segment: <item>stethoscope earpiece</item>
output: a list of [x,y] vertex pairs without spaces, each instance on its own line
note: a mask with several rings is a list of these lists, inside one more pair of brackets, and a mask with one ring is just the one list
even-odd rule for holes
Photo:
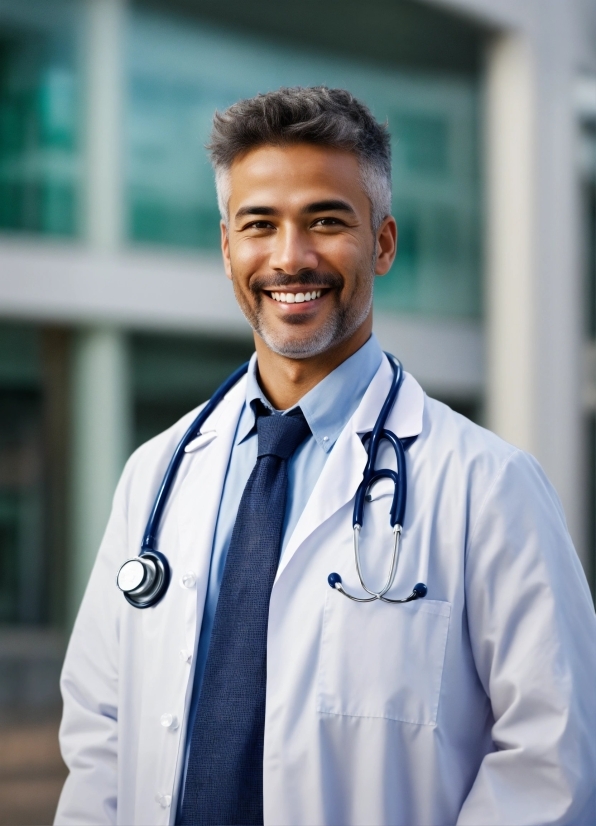
[[410,595],[404,599],[390,599],[385,597],[383,592],[379,592],[378,594],[374,594],[368,598],[358,598],[353,596],[344,590],[341,577],[336,571],[328,575],[328,583],[331,588],[338,591],[353,601],[358,602],[372,602],[378,600],[389,603],[404,603],[423,598],[428,594],[428,587],[423,583],[418,583],[414,586]]
[[138,556],[130,559],[123,563],[117,575],[117,585],[124,594],[125,598],[133,607],[140,608],[150,607],[158,603],[166,593],[171,577],[169,564],[165,556],[158,551],[148,550],[143,552]]

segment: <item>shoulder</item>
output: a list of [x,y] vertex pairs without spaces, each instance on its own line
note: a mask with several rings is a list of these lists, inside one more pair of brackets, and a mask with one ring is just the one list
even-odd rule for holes
[[418,449],[420,458],[432,467],[434,477],[442,479],[441,484],[453,486],[466,504],[470,538],[476,534],[481,520],[485,521],[491,513],[496,520],[502,520],[505,513],[519,531],[524,521],[540,519],[567,535],[565,513],[557,493],[536,458],[529,453],[510,444],[489,430],[476,424],[435,399],[425,397],[423,429],[419,439],[420,444],[412,446],[411,450]]
[[447,405],[425,395],[422,431],[418,440],[421,449],[426,450],[434,456],[461,468],[481,469],[488,473],[497,473],[509,462],[514,460],[519,456],[527,455],[495,434],[453,410]]
[[531,500],[540,501],[546,506],[554,509],[564,522],[563,510],[557,494],[537,460],[530,454],[512,445],[488,430],[474,423],[437,400],[426,396],[425,401],[422,432],[411,450],[413,458],[417,457],[432,469],[432,476],[442,479],[442,483],[454,486],[466,500],[470,517],[478,516],[489,503],[517,497],[520,504]]

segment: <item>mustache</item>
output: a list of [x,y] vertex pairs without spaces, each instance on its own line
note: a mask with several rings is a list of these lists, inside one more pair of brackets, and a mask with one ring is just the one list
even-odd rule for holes
[[339,275],[335,273],[321,272],[314,270],[304,270],[299,273],[294,275],[283,273],[275,273],[268,276],[260,276],[252,280],[249,287],[251,291],[255,295],[264,290],[269,291],[282,287],[293,286],[306,286],[326,288],[335,288],[340,289],[343,285],[343,278]]

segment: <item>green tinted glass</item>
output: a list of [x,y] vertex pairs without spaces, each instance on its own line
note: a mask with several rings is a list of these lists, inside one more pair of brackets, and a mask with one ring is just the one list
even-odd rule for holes
[[10,25],[0,26],[0,229],[16,231],[20,230],[66,236],[75,235],[77,227],[76,214],[79,183],[79,168],[77,154],[77,102],[74,51],[74,23],[67,4],[57,4],[52,15],[53,3],[48,2],[43,14],[31,16],[32,7],[16,4]]
[[[369,104],[378,119],[389,122],[393,139],[394,169],[394,211],[399,223],[400,245],[396,263],[390,275],[378,280],[377,300],[384,310],[475,316],[480,312],[479,189],[477,170],[477,90],[474,80],[385,70],[295,50],[199,24],[183,24],[167,17],[135,11],[130,21],[127,51],[128,97],[126,135],[128,224],[130,240],[216,250],[219,244],[219,220],[211,171],[205,151],[213,112],[243,98],[284,85],[325,85],[346,87]],[[354,58],[358,58],[358,46],[354,43]]]
[[39,332],[30,326],[2,324],[0,328],[0,623],[38,623],[46,619],[48,593],[45,560],[47,526],[44,522],[44,470],[43,411],[41,345]]

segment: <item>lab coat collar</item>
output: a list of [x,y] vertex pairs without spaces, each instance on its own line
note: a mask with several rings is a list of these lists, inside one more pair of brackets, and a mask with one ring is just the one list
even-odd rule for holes
[[[421,433],[423,424],[424,398],[424,392],[419,384],[409,373],[405,372],[404,379],[394,406],[388,417],[386,426],[402,439],[417,436]],[[384,358],[378,370],[352,419],[352,432],[362,434],[372,430],[378,417],[380,409],[390,388],[393,372],[388,360]]]
[[[387,426],[401,438],[417,436],[421,433],[424,405],[424,392],[416,380],[406,371],[397,400],[388,418]],[[372,430],[383,401],[389,388],[392,377],[392,369],[384,357],[359,406],[343,431],[349,430],[360,435]],[[190,453],[207,445],[217,436],[219,425],[223,417],[227,420],[227,410],[239,408],[240,414],[247,390],[247,379],[245,375],[229,392],[221,403],[204,423],[199,436],[187,445],[186,452]]]

